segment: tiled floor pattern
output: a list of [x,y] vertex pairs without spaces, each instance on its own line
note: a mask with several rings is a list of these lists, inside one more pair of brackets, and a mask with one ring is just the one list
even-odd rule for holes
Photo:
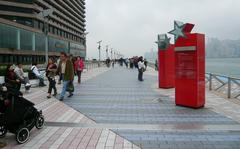
[[[63,149],[69,148],[72,149],[109,149],[137,149],[140,148],[125,139],[117,135],[108,129],[104,128],[86,128],[88,127],[80,128],[75,128],[66,126],[62,127],[53,126],[55,127],[46,126],[44,129],[40,130],[33,129],[31,132],[30,140],[26,143],[22,145],[17,145],[14,135],[8,134],[4,140],[8,145],[4,149],[39,149],[37,148],[44,149],[58,149],[56,148]],[[87,125],[94,124],[96,123],[90,119],[86,117],[82,114],[59,101],[54,98],[50,99],[46,99],[46,88],[33,88],[30,93],[25,95],[25,97],[35,103],[37,108],[43,110],[43,113],[47,122],[56,122],[79,123]],[[90,70],[83,74],[83,83],[109,70],[105,68],[97,68],[99,69]],[[76,89],[77,87],[80,85],[76,85]],[[62,86],[58,86],[59,89]],[[65,100],[71,100],[66,98]]]
[[[111,124],[120,126],[117,128],[113,128],[114,131],[143,148],[149,149],[168,148],[236,148],[240,148],[240,134],[239,123],[230,116],[225,113],[218,112],[219,111],[230,104],[214,106],[218,99],[210,99],[215,96],[211,93],[207,93],[207,104],[206,108],[197,110],[181,107],[176,107],[174,103],[174,90],[162,90],[156,89],[157,76],[156,72],[148,71],[145,74],[145,82],[137,82],[137,71],[123,68],[116,68],[111,70],[85,82],[77,89],[77,93],[72,100],[65,100],[65,103],[96,121],[97,123],[107,127]],[[137,128],[128,129],[121,124],[135,125]],[[172,131],[161,127],[165,125],[172,125]],[[157,129],[159,125],[159,129],[152,130],[152,126]],[[238,129],[232,130],[235,126]],[[233,109],[237,112],[237,108]],[[232,111],[229,106],[229,111]]]

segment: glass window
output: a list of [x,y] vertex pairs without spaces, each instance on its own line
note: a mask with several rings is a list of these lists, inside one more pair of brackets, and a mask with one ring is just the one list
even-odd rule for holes
[[0,38],[1,36],[0,44],[0,48],[4,48],[17,49],[17,29],[13,27],[5,26],[7,25],[0,24]]
[[20,42],[21,46],[20,44],[21,49],[26,50],[32,50],[32,39],[33,33],[29,32],[30,31],[21,30],[20,33]]
[[49,40],[49,51],[58,52],[67,52],[68,54],[69,50],[68,42],[60,40],[50,37]]
[[35,41],[35,47],[36,51],[45,51],[45,35],[36,33],[35,38],[36,43]]

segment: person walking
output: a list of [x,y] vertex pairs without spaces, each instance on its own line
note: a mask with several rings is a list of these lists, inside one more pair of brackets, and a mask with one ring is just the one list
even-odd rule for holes
[[139,81],[143,81],[143,72],[145,71],[145,67],[143,59],[143,57],[139,57],[138,64],[138,79]]
[[56,82],[55,78],[57,70],[57,66],[54,62],[54,59],[53,58],[49,58],[49,60],[46,70],[46,76],[48,79],[49,83],[48,94],[47,98],[51,98],[52,90],[54,90],[54,92],[53,96],[56,96],[57,95]]
[[73,91],[69,91],[68,88],[71,84],[71,86],[73,85],[74,73],[74,68],[71,60],[70,60],[65,52],[61,52],[60,56],[61,60],[58,67],[58,72],[60,72],[61,73],[63,78],[62,77],[63,81],[63,85],[60,97],[60,101],[62,101],[63,100],[67,90],[68,90],[69,94],[69,98],[73,96]]
[[[27,93],[30,89],[31,87],[30,81],[29,83],[29,78],[25,76],[24,77],[23,67],[22,63],[18,63],[15,69],[14,68],[14,72],[19,80],[20,80],[21,83],[25,85],[25,89]],[[19,86],[18,90],[20,90],[20,87],[22,86]]]
[[155,70],[158,71],[158,60],[156,58],[155,65]]
[[44,84],[44,77],[40,72],[37,66],[37,63],[33,63],[31,69],[32,73],[36,76],[37,79],[39,79],[39,87],[43,87],[47,85]]
[[145,58],[144,60],[145,70],[147,70],[148,62]]
[[76,60],[74,65],[75,73],[77,74],[78,78],[78,82],[80,85],[81,81],[81,75],[84,68],[84,61],[83,60],[80,56],[76,58],[78,59]]

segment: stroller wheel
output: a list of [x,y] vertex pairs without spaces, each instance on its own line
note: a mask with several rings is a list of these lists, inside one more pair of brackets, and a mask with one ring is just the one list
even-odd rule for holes
[[30,133],[28,129],[26,127],[22,127],[17,131],[16,136],[16,140],[19,144],[23,144],[28,141]]
[[7,129],[5,125],[1,125],[0,128],[0,138],[6,137],[5,136],[7,133]]
[[38,118],[37,116],[35,127],[36,126],[37,129],[42,129],[44,125],[45,121],[43,116],[41,114]]

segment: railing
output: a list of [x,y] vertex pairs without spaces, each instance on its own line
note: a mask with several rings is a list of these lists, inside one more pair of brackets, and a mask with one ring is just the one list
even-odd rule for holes
[[[206,73],[205,76],[206,83],[206,87],[211,91],[215,91],[219,93],[225,97],[228,98],[236,98],[240,99],[240,78],[236,78],[223,75],[216,74],[210,73]],[[152,62],[151,64],[150,62],[149,67],[153,67],[151,68],[155,69],[155,66]]]
[[206,73],[206,84],[207,84],[210,91],[216,91],[221,93],[227,97],[228,98],[239,98],[240,96],[240,78],[229,77],[227,76],[221,75],[210,73]]
[[100,62],[100,63],[96,61],[86,61],[85,64],[85,68],[87,71],[95,68],[102,67],[103,66],[103,62]]

